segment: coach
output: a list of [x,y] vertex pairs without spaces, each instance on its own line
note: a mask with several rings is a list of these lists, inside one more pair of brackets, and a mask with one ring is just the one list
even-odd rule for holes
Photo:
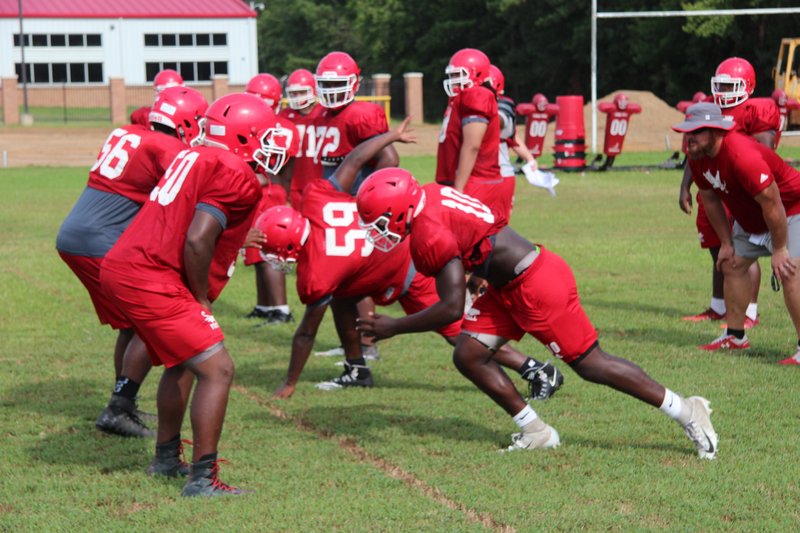
[[[800,254],[800,172],[792,168],[775,152],[746,135],[730,131],[734,125],[732,120],[723,116],[719,107],[711,103],[697,103],[688,109],[685,121],[673,127],[675,131],[686,133],[689,163],[693,178],[699,189],[711,223],[722,242],[716,266],[725,275],[724,290],[728,324],[724,335],[699,348],[713,351],[723,349],[743,349],[749,347],[749,341],[744,332],[745,311],[751,294],[750,279],[746,271],[758,257],[770,256],[775,279],[783,284],[785,303],[797,331],[798,347],[794,355],[779,362],[788,365],[800,365],[800,278],[797,274],[797,259]],[[734,219],[732,228],[723,208],[723,202]]]

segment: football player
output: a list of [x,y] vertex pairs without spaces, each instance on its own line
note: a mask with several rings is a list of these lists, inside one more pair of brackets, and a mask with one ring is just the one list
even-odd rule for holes
[[[155,99],[157,99],[161,91],[167,88],[184,85],[184,81],[182,77],[177,71],[170,69],[166,69],[161,71],[155,76],[153,84],[154,94]],[[143,106],[133,111],[130,116],[131,124],[136,124],[149,127],[149,114],[152,106]]]
[[[202,121],[201,135],[196,147],[179,152],[133,222],[106,256],[101,269],[101,286],[147,346],[154,364],[166,366],[158,389],[158,425],[155,457],[147,473],[171,476],[190,474],[181,494],[185,496],[212,496],[242,493],[219,480],[217,450],[235,367],[223,341],[224,335],[213,314],[212,305],[230,278],[237,256],[255,216],[262,190],[254,169],[258,167],[274,175],[286,161],[286,146],[273,138],[283,134],[271,109],[260,99],[252,95],[237,93],[221,97],[210,105]],[[194,378],[198,381],[191,402],[193,457],[189,473],[180,458],[180,432]]]
[[[736,130],[752,136],[767,147],[774,149],[777,130],[779,129],[780,114],[773,100],[766,98],[751,98],[756,85],[756,76],[752,65],[743,58],[733,57],[725,60],[720,63],[711,79],[712,98],[722,109],[723,114],[733,121]],[[724,276],[716,267],[720,247],[721,243],[706,214],[705,209],[698,190],[696,224],[701,247],[709,250],[712,260],[712,297],[710,307],[700,313],[683,317],[687,321],[721,320],[725,318],[726,308],[724,297]],[[753,292],[746,314],[745,329],[751,328],[759,323],[757,304],[761,275],[758,263],[753,261],[750,272]],[[690,189],[692,181],[690,166],[686,165],[679,193],[679,206],[686,214],[691,214],[692,200]]]
[[551,448],[561,444],[557,431],[541,420],[518,392],[495,358],[498,351],[509,339],[519,340],[527,331],[585,380],[606,385],[659,408],[682,425],[701,458],[715,458],[718,438],[711,424],[708,400],[698,397],[685,399],[659,384],[633,363],[606,353],[600,347],[596,331],[581,306],[574,277],[568,265],[556,254],[525,239],[493,214],[492,210],[477,200],[452,188],[435,183],[420,186],[409,172],[396,167],[374,172],[364,183],[357,196],[358,213],[370,241],[381,251],[389,251],[408,239],[413,262],[418,272],[434,278],[439,301],[422,311],[400,318],[377,315],[368,319],[360,318],[358,329],[381,339],[404,333],[435,329],[459,319],[462,314],[466,272],[477,273],[489,282],[486,292],[476,300],[464,319],[452,359],[459,371],[506,411],[520,429],[513,437],[508,450]]
[[[319,104],[323,108],[315,122],[316,149],[315,162],[322,165],[323,178],[333,174],[346,155],[362,142],[375,136],[388,131],[387,117],[382,107],[374,103],[354,101],[360,82],[360,69],[355,61],[349,54],[339,51],[333,51],[324,56],[319,62],[314,76]],[[352,184],[352,190],[345,191],[354,195],[364,178],[374,169],[379,169],[399,164],[399,157],[393,145],[389,144],[380,151],[360,172]],[[366,298],[360,305],[360,312],[365,316],[374,311],[374,303]],[[377,357],[377,353],[371,339],[364,339],[364,343],[368,348],[370,357]],[[334,349],[328,354],[338,354],[340,350]]]
[[56,240],[56,247],[61,257],[86,287],[101,323],[108,324],[119,331],[114,352],[114,363],[116,382],[110,401],[96,421],[96,427],[103,431],[124,436],[152,436],[151,432],[142,420],[142,413],[136,409],[136,395],[151,366],[146,348],[135,334],[130,322],[100,288],[99,275],[102,260],[132,220],[176,155],[200,135],[198,121],[205,112],[208,104],[203,96],[194,89],[179,86],[162,90],[150,111],[149,121],[152,129],[134,124],[117,128],[112,131],[90,171],[87,185],[74,207],[62,224]]
[[[245,266],[253,266],[256,284],[257,303],[246,317],[264,319],[263,325],[268,325],[292,322],[294,318],[289,308],[287,296],[285,274],[278,270],[270,268],[263,260],[257,250],[246,247],[243,251]],[[288,142],[287,149],[288,162],[277,175],[268,175],[260,171],[257,176],[262,185],[262,198],[257,210],[258,215],[270,207],[287,204],[289,184],[293,173],[295,158],[299,151],[300,135],[292,120],[280,117],[278,127],[286,129],[282,138]],[[270,74],[262,73],[253,77],[247,85],[246,92],[260,97],[277,115],[280,109],[281,97],[281,85],[277,78]]]
[[500,128],[497,97],[492,87],[489,57],[479,50],[465,47],[454,54],[445,70],[444,88],[449,98],[441,128],[437,153],[436,183],[449,185],[478,199],[498,213],[502,221],[507,223],[510,217],[514,191],[515,180],[503,178],[500,173],[499,160]]
[[[364,231],[357,222],[355,200],[347,193],[362,166],[389,142],[414,142],[406,119],[398,129],[366,141],[349,154],[331,178],[313,182],[304,189],[304,208],[302,214],[290,208],[274,207],[259,218],[257,226],[263,233],[262,253],[271,261],[282,266],[297,264],[297,287],[301,301],[308,306],[293,338],[291,358],[286,380],[275,392],[276,398],[287,398],[292,395],[310,353],[318,329],[327,307],[332,307],[337,328],[346,356],[344,371],[340,376],[316,385],[323,390],[335,390],[347,387],[372,387],[372,375],[362,354],[356,329],[357,301],[369,294],[382,306],[398,300],[406,313],[411,314],[429,307],[438,300],[433,279],[416,273],[410,257],[408,243],[404,242],[386,254],[373,253],[372,246],[364,240]],[[547,400],[563,382],[563,377],[553,365],[536,361],[509,347],[505,347],[496,355],[499,362],[518,371],[529,382],[532,398]],[[436,329],[452,345],[460,330],[460,320]]]

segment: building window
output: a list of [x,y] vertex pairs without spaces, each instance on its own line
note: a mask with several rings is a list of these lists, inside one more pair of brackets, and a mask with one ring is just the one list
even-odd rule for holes
[[[38,47],[63,47],[67,46],[74,47],[82,47],[86,46],[93,47],[99,47],[102,43],[101,34],[24,34],[24,45]],[[19,34],[14,34],[13,39],[13,47],[20,47],[19,38]]]
[[148,82],[152,82],[160,71],[166,69],[171,69],[179,71],[185,82],[196,81],[202,82],[209,81],[215,75],[224,74],[228,74],[228,66],[227,62],[201,62],[149,62],[145,64],[146,78]]
[[144,45],[147,47],[170,47],[179,46],[183,47],[202,46],[227,46],[227,34],[221,33],[210,34],[206,33],[161,34],[149,33],[144,35]]
[[[87,83],[85,82],[98,83],[103,83],[103,63],[26,63],[26,68],[27,82],[35,84]],[[16,73],[20,81],[22,80],[22,72],[20,63],[16,63],[15,66]]]

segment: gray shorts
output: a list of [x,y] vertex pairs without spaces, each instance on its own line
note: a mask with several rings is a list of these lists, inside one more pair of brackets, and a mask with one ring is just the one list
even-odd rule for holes
[[[757,235],[748,233],[740,226],[738,222],[734,222],[732,233],[733,244],[736,255],[740,257],[754,259],[760,257],[764,257],[771,256],[773,251],[771,237],[769,233],[763,235]],[[800,215],[787,216],[788,236],[788,247],[791,258],[800,257]]]

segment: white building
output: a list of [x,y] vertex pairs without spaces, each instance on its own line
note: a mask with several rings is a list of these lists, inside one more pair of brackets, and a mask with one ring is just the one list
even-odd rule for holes
[[[258,70],[257,53],[256,12],[241,0],[22,0],[25,62],[28,82],[34,86],[107,84],[110,78],[123,78],[126,85],[148,85],[160,70],[170,68],[179,71],[187,83],[207,82],[213,75],[226,74],[231,85],[244,85]],[[0,78],[17,77],[21,83],[22,49],[20,45],[20,21],[17,0],[0,0]]]

